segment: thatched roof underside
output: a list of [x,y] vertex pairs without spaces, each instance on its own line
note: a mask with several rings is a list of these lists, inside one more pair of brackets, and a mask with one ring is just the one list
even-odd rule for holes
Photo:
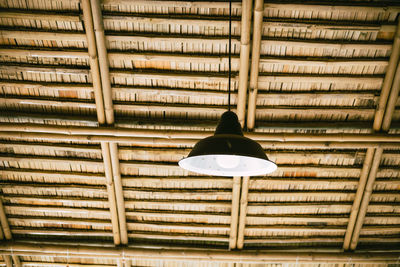
[[[196,141],[212,133],[221,114],[227,109],[229,4],[225,2],[90,0],[0,0],[0,183],[2,239],[0,266],[72,266],[251,266],[262,262],[270,266],[395,266],[400,260],[400,78],[399,56],[400,44],[400,2],[367,0],[313,1],[234,1],[232,7],[232,103],[247,136],[259,141],[271,159],[278,164],[278,170],[267,176],[224,178],[203,176],[180,169],[176,163],[188,154]],[[185,256],[139,256],[127,250],[115,257],[73,254],[73,248],[79,245],[112,248],[131,248],[195,249],[206,258]],[[252,261],[234,257],[224,260],[202,254],[212,251],[224,253],[253,253],[255,249],[263,252]],[[286,252],[301,253],[329,253],[322,259],[311,259],[302,254],[286,258]],[[372,252],[371,261],[359,260],[354,254]],[[261,256],[272,252],[283,253],[275,259]],[[384,255],[378,260],[372,254],[378,250]],[[55,253],[54,245],[66,248]]]

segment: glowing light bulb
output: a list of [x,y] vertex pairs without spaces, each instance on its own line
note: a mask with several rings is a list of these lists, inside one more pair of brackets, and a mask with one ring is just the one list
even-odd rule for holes
[[240,162],[240,157],[231,155],[219,155],[216,157],[216,161],[219,166],[226,169],[232,169],[238,166]]

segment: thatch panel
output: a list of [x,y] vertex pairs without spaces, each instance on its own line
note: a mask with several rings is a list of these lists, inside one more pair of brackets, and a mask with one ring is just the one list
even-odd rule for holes
[[89,230],[71,229],[55,230],[52,228],[49,229],[43,228],[38,229],[34,228],[30,228],[24,227],[26,228],[16,228],[12,229],[13,235],[17,236],[21,239],[31,238],[34,237],[38,237],[42,239],[48,238],[67,239],[75,239],[80,238],[86,240],[90,238],[94,238],[102,240],[106,240],[112,238],[113,235],[111,231],[98,230],[94,230],[88,231]]
[[[142,86],[146,86],[148,87],[152,86],[156,87],[177,88],[199,89],[212,90],[226,90],[228,81],[226,77],[213,77],[209,74],[205,75],[178,75],[175,73],[169,73],[161,74],[157,73],[153,74],[148,74],[136,73],[121,71],[110,71],[112,84],[117,85]],[[232,87],[234,91],[237,87],[237,78],[234,77],[232,81]]]
[[269,159],[275,162],[279,165],[282,164],[312,164],[319,165],[317,164],[325,165],[346,166],[350,166],[355,165],[363,160],[363,155],[358,153],[334,152],[319,153],[317,152],[303,151],[267,151]]
[[[215,131],[216,126],[218,123],[218,121],[202,121],[200,120],[196,121],[196,124],[192,124],[194,120],[182,119],[178,120],[174,119],[165,118],[157,124],[153,123],[151,118],[118,118],[117,116],[117,121],[114,125],[117,127],[125,128],[140,129],[175,130],[202,131],[206,131],[210,132]],[[154,141],[152,147],[156,148],[177,147],[184,148],[191,147],[195,144],[173,144],[166,142],[158,142]],[[125,142],[118,143],[122,146],[133,146],[148,147],[148,145],[137,142],[133,142],[129,143]]]
[[190,214],[180,213],[179,215],[173,212],[168,213],[164,212],[151,213],[151,212],[145,213],[147,212],[138,212],[132,211],[134,212],[127,212],[126,215],[128,221],[141,222],[158,222],[181,223],[187,223],[187,224],[191,223],[212,224],[222,224],[229,225],[231,219],[230,215],[201,214],[202,213]]
[[8,220],[12,228],[28,228],[32,229],[39,228],[43,228],[64,229],[80,229],[89,231],[94,230],[101,230],[110,231],[112,228],[110,220],[89,220],[85,221],[81,219],[68,219],[40,217],[31,217],[27,216],[21,217],[17,217],[9,216]]
[[376,90],[382,86],[383,79],[380,77],[371,77],[367,78],[363,77],[352,77],[330,76],[315,77],[311,76],[277,76],[270,75],[268,76],[259,76],[258,83],[259,89],[267,91],[273,90],[288,91],[307,91],[314,90],[312,91],[346,90],[351,91],[372,90]]
[[374,184],[373,190],[376,191],[391,191],[398,190],[400,187],[400,179],[377,179]]
[[67,11],[80,11],[79,5],[80,1],[78,0],[62,1],[64,0],[24,0],[20,1],[10,0],[2,0],[0,3],[0,7],[4,8],[23,9],[44,10]]
[[[291,152],[283,151],[268,151],[268,157],[270,159],[278,164],[314,164],[342,166],[358,164],[362,162],[365,155],[361,153],[357,153],[352,152],[348,153],[333,152],[329,153],[315,153],[314,150],[311,158],[308,151],[295,151]],[[120,147],[119,152],[119,158],[124,161],[128,160],[147,161],[172,162],[177,162],[188,155],[191,149],[180,149],[158,148],[136,148]]]
[[400,225],[400,217],[398,216],[384,217],[386,216],[379,216],[375,215],[377,216],[366,216],[364,220],[364,226],[371,225],[371,226],[376,225]]
[[39,31],[28,31],[8,30],[0,30],[0,44],[8,46],[19,46],[52,48],[70,48],[83,49],[87,48],[87,44],[86,37],[84,33],[47,32]]
[[[32,112],[28,113],[23,113],[15,111],[11,112],[4,112],[0,113],[0,122],[9,123],[34,124],[58,125],[59,126],[81,126],[96,127],[99,125],[96,117],[78,116],[73,117],[69,115],[65,116],[65,114],[48,114],[44,115]],[[23,140],[30,141],[39,141],[39,138],[33,138],[29,139],[27,138]],[[17,137],[13,140],[20,140],[22,139]]]
[[314,178],[318,177],[329,178],[359,178],[361,170],[358,168],[325,166],[323,167],[304,165],[290,165],[286,166],[281,164],[277,170],[269,175],[275,177],[284,177],[288,178],[293,177],[308,178],[306,177]]
[[385,74],[387,65],[388,65],[387,61],[328,61],[294,60],[284,60],[280,61],[273,59],[260,59],[260,72],[267,73],[279,72],[280,73],[290,73],[313,74],[339,74],[344,75],[348,74],[357,75],[364,75]]
[[[109,203],[107,199],[90,199],[59,197],[54,196],[45,198],[38,196],[31,196],[27,195],[23,196],[17,195],[13,195],[7,196],[2,196],[3,202],[10,204],[10,210],[17,206],[23,206],[27,209],[33,209],[40,208],[36,210],[41,212],[46,209],[41,209],[41,205],[44,208],[49,207],[48,212],[54,212],[51,214],[56,214],[57,210],[62,211],[61,215],[53,215],[56,216],[70,217],[79,216],[83,216],[79,214],[90,214],[89,217],[93,217],[99,219],[106,218],[110,219],[108,210],[109,208]],[[24,215],[22,207],[21,212],[15,214]],[[108,211],[105,214],[102,210]]]
[[24,266],[35,267],[63,267],[67,266],[72,267],[80,267],[84,266],[91,267],[115,267],[117,260],[98,257],[88,258],[75,257],[69,256],[70,257],[54,256],[36,256],[32,255],[30,256],[22,256],[20,257],[23,262]]
[[268,107],[257,107],[256,112],[256,120],[263,121],[323,121],[372,121],[374,117],[375,113],[375,109],[365,109],[350,107],[352,108],[345,107],[341,108],[331,107],[325,107],[321,108],[313,107],[308,108],[294,107],[287,108],[283,107],[274,107],[276,108]]
[[114,104],[115,114],[120,117],[147,118],[157,119],[158,118],[162,119],[166,118],[173,119],[188,119],[214,120],[218,120],[223,113],[227,110],[225,107],[218,106],[214,107],[213,106],[203,107],[199,106],[177,105],[164,105],[155,103],[151,105],[147,105],[144,103],[136,104],[132,103]]
[[392,49],[391,44],[375,44],[371,45],[367,44],[341,44],[321,42],[307,42],[288,40],[277,41],[273,39],[269,40],[263,40],[262,43],[260,53],[265,56],[282,56],[305,57],[317,57],[340,58],[385,58],[389,57]]
[[35,97],[37,96],[54,98],[83,99],[91,100],[94,99],[93,92],[93,87],[83,84],[79,85],[71,84],[34,83],[24,82],[17,82],[11,81],[7,82],[3,81],[0,86],[0,95],[10,95],[14,96],[16,95],[28,97]]
[[104,185],[106,182],[104,174],[90,174],[84,173],[62,172],[46,171],[42,170],[22,169],[16,169],[9,168],[5,169],[0,169],[1,181],[28,182],[58,184],[72,184],[95,185]]
[[77,69],[57,68],[55,69],[47,67],[21,66],[8,66],[0,65],[0,78],[8,80],[30,81],[39,82],[55,82],[62,83],[60,82],[73,83],[92,83],[90,71],[86,69]]
[[100,198],[107,199],[108,195],[106,190],[104,186],[90,187],[86,186],[86,187],[74,185],[70,186],[66,185],[36,185],[38,184],[23,185],[9,184],[1,183],[1,190],[3,194],[18,195],[24,195],[47,196],[73,197],[90,198]]
[[[228,38],[213,39],[189,38],[172,37],[134,36],[125,36],[108,34],[106,37],[107,45],[110,50],[125,51],[129,50],[130,51],[150,52],[179,53],[205,54],[208,55],[213,54],[215,55],[228,54]],[[236,39],[232,39],[232,55],[239,55],[240,51],[240,41]]]
[[373,25],[345,26],[341,25],[326,25],[307,23],[280,23],[267,21],[263,25],[262,34],[264,37],[275,38],[306,39],[329,40],[364,41],[375,41],[383,37],[390,36],[393,38],[395,31],[395,26],[389,25],[385,27]]
[[57,31],[78,31],[83,32],[83,24],[79,17],[79,14],[73,15],[66,15],[42,13],[23,13],[12,11],[8,12],[3,10],[0,14],[0,26],[30,29],[52,30]]
[[288,179],[290,178],[262,178],[254,177],[250,179],[249,190],[283,190],[281,191],[290,190],[344,190],[348,191],[349,190],[353,191],[357,189],[358,183],[358,179],[330,179],[322,178],[317,180],[315,179],[307,179],[299,177]]
[[124,188],[124,197],[126,200],[130,200],[167,201],[232,201],[232,192],[228,191],[206,190],[198,190],[194,191],[193,189],[187,190],[179,189],[172,191],[161,191],[151,190],[141,191]]
[[[358,178],[360,174],[360,168],[348,167],[322,166],[304,165],[293,165],[289,167],[285,165],[281,165],[277,170],[269,175],[275,177],[300,177],[304,178],[309,177],[323,177],[330,178],[328,177],[351,178]],[[121,169],[121,174],[129,176],[183,176],[201,176],[196,173],[191,173],[180,168],[177,163],[159,163],[145,162],[125,161],[121,161],[120,165]]]
[[343,237],[327,237],[323,236],[313,237],[303,237],[290,237],[283,239],[279,238],[270,238],[266,237],[264,238],[260,238],[248,239],[244,241],[245,248],[250,249],[283,249],[281,250],[290,249],[296,249],[300,247],[304,249],[309,248],[337,248],[341,247],[344,239]]
[[61,171],[83,172],[96,173],[103,173],[104,169],[103,162],[96,160],[87,161],[68,158],[56,158],[58,159],[43,157],[16,157],[16,155],[7,155],[0,155],[0,166],[4,168],[9,168],[32,169],[38,170]]
[[[219,16],[225,16],[229,15],[229,7],[228,3],[220,2],[212,2],[212,6],[209,2],[195,2],[173,1],[140,1],[110,0],[106,0],[102,2],[102,10],[108,11],[130,13],[153,14],[177,14],[196,15]],[[232,16],[241,16],[241,2],[234,2],[232,5]]]
[[381,166],[382,165],[387,166],[400,166],[400,155],[399,151],[394,151],[392,152],[385,152],[382,156]]
[[248,195],[248,202],[266,203],[287,202],[350,202],[354,201],[355,192],[348,192],[322,191],[318,192],[308,191],[301,190],[303,191],[297,191],[282,192],[278,191],[268,192],[254,192],[250,191]]
[[360,234],[362,236],[366,236],[370,237],[375,236],[382,236],[383,239],[385,235],[389,236],[400,236],[400,228],[397,224],[397,226],[365,226],[361,229]]
[[[131,16],[119,16],[118,13],[111,13],[103,16],[104,26],[105,30],[114,32],[117,31],[141,33],[151,33],[174,34],[186,35],[209,36],[228,36],[229,32],[229,21],[225,20],[216,20],[208,19],[206,20],[193,18],[191,19],[182,19],[167,17],[162,18]],[[240,36],[240,26],[241,22],[236,20],[232,22],[232,28],[231,32],[233,36]]]
[[382,167],[379,169],[376,177],[379,179],[380,178],[400,178],[400,168],[397,167],[399,166],[396,166],[392,168],[390,167]]
[[322,227],[324,228],[293,226],[294,227],[284,226],[261,226],[259,227],[247,227],[245,230],[245,237],[255,238],[270,237],[280,238],[291,237],[318,237],[323,236],[327,238],[334,237],[344,237],[346,231],[345,226],[339,227]]
[[337,5],[333,6],[321,5],[283,4],[268,3],[264,5],[264,17],[271,18],[300,19],[304,19],[308,20],[313,19],[340,21],[363,22],[367,22],[369,21],[374,22],[395,21],[397,15],[400,10],[396,7],[376,6],[376,7],[365,4],[362,6],[355,5],[351,6],[345,5]]
[[28,206],[9,206],[5,205],[5,209],[6,213],[10,216],[16,215],[23,216],[32,216],[53,217],[70,218],[95,219],[110,220],[110,214],[109,210],[91,209],[68,208],[52,207]]
[[396,190],[398,191],[380,192],[373,192],[371,196],[370,201],[375,202],[379,202],[386,203],[384,202],[394,203],[398,202],[400,205],[400,191]]
[[264,215],[280,215],[303,214],[301,215],[310,214],[316,214],[320,215],[325,214],[350,214],[351,207],[352,203],[342,204],[324,204],[308,203],[307,205],[299,203],[299,204],[294,203],[290,204],[284,204],[286,203],[278,204],[273,204],[257,205],[249,203],[247,210],[247,215],[251,216]]
[[[228,58],[225,56],[212,56],[208,55],[201,56],[174,54],[152,54],[148,53],[144,54],[139,54],[110,52],[109,54],[108,52],[110,68],[129,69],[139,70],[142,69],[150,69],[173,70],[182,71],[205,72],[228,72]],[[235,56],[232,60],[232,71],[239,71],[239,58]]]
[[87,52],[63,51],[42,51],[38,50],[32,51],[27,50],[7,49],[2,49],[0,52],[0,61],[2,64],[9,63],[22,63],[40,65],[65,66],[89,66],[89,61]]
[[[113,98],[115,101],[128,102],[126,101],[135,102],[140,102],[166,103],[208,105],[219,106],[227,105],[228,101],[227,92],[223,90],[216,92],[215,91],[199,90],[172,89],[164,88],[140,87],[113,87]],[[237,96],[235,92],[231,96],[231,104],[236,106],[237,100]]]
[[[176,164],[153,164],[145,162],[146,163],[138,162],[130,162],[120,161],[121,175],[140,176],[189,176],[188,171],[182,169]],[[198,176],[198,174],[190,174],[194,176]]]
[[[135,223],[127,222],[128,230],[133,233],[138,232],[153,232],[169,234],[168,233],[174,234],[203,235],[207,236],[208,235],[213,235],[228,236],[230,228],[229,225],[202,225],[180,224],[175,223],[171,224],[145,223]],[[173,239],[173,236],[168,237]]]
[[172,202],[140,201],[133,201],[127,200],[125,202],[125,206],[128,213],[132,211],[150,211],[189,212],[194,212],[198,213],[201,212],[214,213],[218,213],[222,215],[230,215],[231,209],[231,202],[188,202],[180,202],[176,201]]
[[60,100],[56,98],[55,99],[33,98],[26,99],[22,98],[16,98],[7,97],[3,98],[0,98],[0,110],[10,111],[31,112],[40,113],[65,114],[77,115],[90,116],[95,116],[96,112],[96,105],[92,101],[88,102],[74,102],[70,100]]
[[396,205],[387,204],[381,203],[376,203],[370,202],[368,207],[367,210],[367,217],[369,213],[370,214],[375,214],[379,213],[384,214],[389,214],[389,216],[395,214],[400,214],[400,206]]
[[62,157],[81,158],[98,159],[102,159],[101,149],[97,146],[76,146],[68,145],[44,144],[40,144],[21,142],[4,142],[0,141],[0,153],[6,153],[22,155],[34,155],[43,156]]
[[177,189],[181,190],[186,189],[186,190],[201,189],[213,189],[218,190],[231,189],[233,182],[232,178],[210,177],[203,178],[191,177],[186,177],[182,178],[178,177],[162,177],[158,178],[154,177],[122,177],[122,184],[126,189],[130,188],[153,189]]
[[329,216],[317,215],[313,217],[311,216],[292,216],[288,215],[288,216],[246,216],[246,226],[254,226],[269,225],[267,226],[282,225],[317,226],[346,226],[349,219],[347,215],[341,216],[335,216],[331,215]]
[[[308,92],[290,93],[261,92],[257,96],[257,106],[309,106],[322,107],[326,106],[329,107],[337,106],[367,108],[367,107],[372,108],[378,105],[379,97],[372,93],[359,93],[337,92],[306,93]],[[400,105],[400,99],[398,104]]]

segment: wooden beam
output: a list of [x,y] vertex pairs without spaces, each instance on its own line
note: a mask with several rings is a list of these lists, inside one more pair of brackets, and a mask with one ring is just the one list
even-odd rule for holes
[[105,124],[105,112],[100,73],[99,61],[98,56],[95,36],[93,22],[92,12],[90,4],[90,0],[82,0],[82,6],[85,29],[87,38],[88,48],[88,53],[90,66],[92,77],[93,88],[96,107],[97,118],[100,124]]
[[90,1],[92,14],[93,23],[93,27],[95,35],[98,57],[99,67],[100,71],[102,90],[103,94],[104,108],[105,116],[107,124],[114,124],[114,113],[112,100],[111,83],[110,78],[109,67],[106,44],[102,14],[101,8],[99,0],[86,0]]
[[231,218],[230,230],[229,243],[229,247],[230,249],[234,249],[236,248],[237,236],[238,218],[239,212],[240,189],[241,185],[241,177],[237,176],[236,176],[234,177],[233,178],[232,197]]
[[253,130],[255,123],[256,103],[258,87],[258,82],[261,46],[262,32],[263,16],[263,12],[264,0],[256,0],[254,10],[253,36],[252,50],[251,67],[250,73],[249,92],[247,114],[247,126],[248,130]]
[[354,228],[353,234],[350,245],[349,249],[354,250],[357,246],[361,229],[363,225],[365,216],[366,215],[368,206],[372,192],[375,180],[379,167],[383,150],[384,149],[378,148],[375,151],[374,157],[371,166],[367,182],[365,186],[363,196],[358,213],[357,219]]
[[[380,96],[379,103],[376,109],[376,113],[373,125],[373,129],[376,131],[382,130],[381,129],[385,112],[387,105],[388,98],[392,88],[392,85],[399,87],[393,82],[396,72],[396,68],[399,73],[398,65],[400,54],[400,22],[399,20],[395,36],[394,37],[393,46],[386,73],[383,83]],[[385,124],[385,128],[387,127]],[[398,79],[397,82],[398,84]]]
[[[0,222],[2,229],[2,231],[6,240],[10,240],[13,238],[9,224],[3,204],[1,197],[0,199]],[[3,257],[6,263],[7,267],[9,266],[12,267],[12,261],[14,261],[14,266],[18,267],[22,267],[20,260],[18,256],[12,253],[11,252],[11,256],[3,255]]]
[[[360,179],[360,183],[353,206],[343,246],[344,250],[352,250],[356,249],[358,243],[361,230],[367,210],[376,177],[381,161],[383,150],[382,148],[378,148],[374,149],[368,149],[366,158],[364,162],[365,169],[368,169],[367,179],[363,175]],[[399,92],[400,72],[400,67],[397,67],[396,73],[394,69],[398,63],[400,52],[400,21],[396,32],[396,36],[393,44],[394,48],[388,65],[392,68],[387,71],[382,87],[380,99],[375,115],[373,127],[374,131],[388,130],[391,122],[396,101],[391,98],[388,103],[387,99],[392,90],[393,94],[396,99]],[[385,122],[385,128],[383,128],[383,122]],[[392,83],[395,80],[397,84]],[[388,109],[388,113],[384,111]],[[373,154],[373,159],[371,158]]]
[[118,246],[121,242],[120,230],[118,216],[115,191],[113,178],[111,158],[109,149],[110,151],[109,143],[105,142],[101,142],[102,153],[105,171],[105,175],[107,182],[106,187],[107,185],[108,198],[111,216],[112,227],[113,229],[114,244]]
[[248,201],[248,197],[249,183],[250,177],[248,176],[244,176],[242,182],[240,204],[240,210],[239,225],[238,230],[237,247],[238,249],[242,249],[244,245],[244,235],[246,223],[247,207]]
[[62,245],[40,244],[8,242],[4,242],[0,244],[0,253],[11,255],[11,250],[14,254],[30,256],[32,255],[43,256],[73,257],[88,258],[98,258],[119,259],[123,258],[160,259],[189,260],[194,260],[204,262],[233,262],[254,263],[284,262],[317,263],[346,263],[350,262],[357,263],[396,263],[398,260],[398,252],[375,252],[371,251],[354,253],[332,252],[306,252],[271,251],[267,252],[260,251],[254,252],[232,251],[207,250],[171,249],[154,249],[123,247],[111,247],[107,248],[98,246],[80,246]]
[[[396,105],[399,99],[398,96],[399,96],[400,88],[400,64],[398,64],[396,72],[393,81],[388,100],[386,104],[386,108],[384,116],[382,122],[382,130],[386,132],[389,131],[392,120],[394,115],[396,111],[395,112]],[[400,41],[400,37],[399,35],[399,39]]]
[[242,0],[242,8],[241,29],[240,62],[239,77],[238,92],[237,113],[239,121],[242,127],[244,127],[245,123],[246,112],[247,92],[248,75],[249,67],[250,43],[251,22],[252,8],[252,0]]
[[[212,134],[212,131],[189,131],[167,130],[163,131],[150,129],[135,129],[104,127],[97,127],[56,126],[48,125],[26,124],[22,125],[17,123],[0,123],[0,137],[7,136],[7,133],[19,134],[22,133],[33,133],[38,137],[47,134],[57,134],[61,140],[67,135],[75,141],[74,137],[86,136],[86,141],[101,140],[94,137],[107,137],[111,141],[114,139],[110,137],[130,137],[133,142],[137,138],[158,138],[183,140],[190,138],[196,140],[204,138]],[[256,132],[245,135],[255,140],[260,141],[291,142],[358,142],[356,143],[373,142],[379,143],[390,142],[396,143],[400,142],[400,135],[396,134],[374,133],[376,134],[349,134],[345,133],[321,134],[282,133],[263,133]]]
[[122,244],[128,244],[128,238],[126,220],[125,209],[124,196],[124,192],[121,177],[119,160],[118,145],[115,143],[109,143],[112,168],[113,178],[114,182],[116,199],[117,205],[118,216],[120,229],[121,241]]

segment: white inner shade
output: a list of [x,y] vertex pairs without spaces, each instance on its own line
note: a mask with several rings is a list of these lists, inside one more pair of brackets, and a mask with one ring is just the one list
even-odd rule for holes
[[179,166],[187,170],[194,172],[208,175],[221,176],[251,176],[264,175],[272,172],[277,169],[277,165],[270,161],[257,158],[244,156],[234,155],[204,155],[200,156],[195,156],[186,158],[179,161]]

